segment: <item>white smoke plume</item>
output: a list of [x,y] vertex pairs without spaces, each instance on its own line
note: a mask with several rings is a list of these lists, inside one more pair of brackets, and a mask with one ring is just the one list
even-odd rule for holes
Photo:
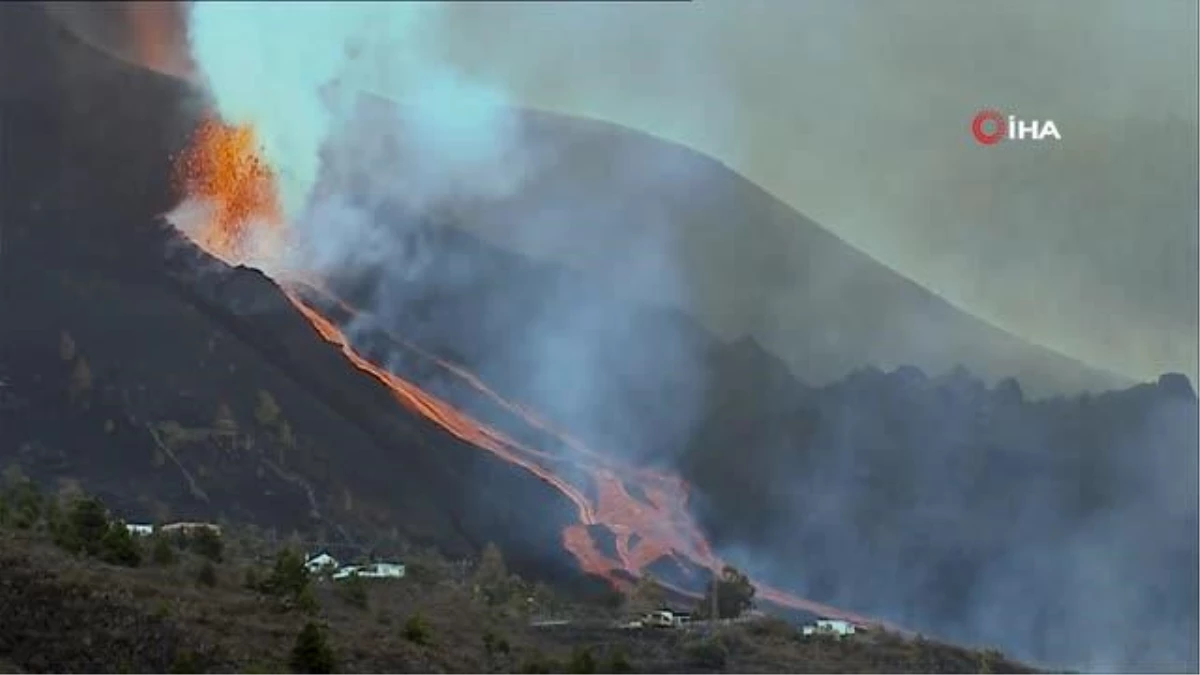
[[[371,218],[358,210],[389,204],[422,214],[450,201],[502,195],[519,185],[524,159],[510,101],[503,90],[465,76],[438,58],[436,38],[441,8],[435,3],[196,3],[190,8],[189,43],[201,79],[223,121],[254,126],[265,158],[278,175],[283,210],[291,234],[281,256],[268,256],[256,262],[273,264],[273,271],[298,267],[319,271],[355,262],[345,256],[379,253]],[[353,201],[342,194],[352,173],[359,193]],[[323,170],[337,188],[320,192],[317,188]],[[371,106],[370,101],[386,101],[390,104]]]

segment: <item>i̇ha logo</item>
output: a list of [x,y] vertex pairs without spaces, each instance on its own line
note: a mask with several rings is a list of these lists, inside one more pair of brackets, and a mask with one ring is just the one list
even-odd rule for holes
[[974,137],[979,144],[987,146],[994,145],[1003,140],[1027,140],[1042,141],[1048,139],[1062,140],[1054,120],[1029,120],[1019,119],[1014,115],[1005,115],[995,109],[985,109],[976,114],[972,121],[971,130]]

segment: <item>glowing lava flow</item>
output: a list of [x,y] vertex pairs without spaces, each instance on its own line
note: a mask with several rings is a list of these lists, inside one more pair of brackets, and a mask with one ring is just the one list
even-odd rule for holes
[[[323,314],[311,298],[315,294],[352,318],[360,312],[325,289],[319,280],[281,284],[286,296],[323,339],[339,348],[350,363],[388,388],[402,406],[426,418],[458,438],[525,469],[564,495],[576,507],[578,522],[563,531],[563,544],[585,571],[604,577],[621,587],[659,561],[674,561],[698,588],[706,582],[695,570],[715,570],[723,567],[687,511],[688,486],[677,477],[623,465],[592,450],[523,407],[505,400],[470,372],[427,353],[408,342],[389,336],[396,346],[440,368],[512,415],[514,420],[553,438],[571,451],[559,454],[520,443],[494,427],[484,424],[361,355],[335,321]],[[212,255],[231,263],[242,262],[250,245],[263,229],[282,238],[284,231],[273,172],[259,158],[253,129],[208,121],[199,128],[190,147],[176,162],[179,186],[189,198],[205,205],[207,217],[198,229],[183,232]],[[775,604],[865,623],[879,623],[758,584],[759,596]],[[596,495],[594,504],[584,492],[554,471],[553,465],[569,462],[592,481]],[[600,550],[591,528],[602,526],[614,538],[613,556]],[[692,591],[664,584],[684,594],[695,595]],[[629,486],[636,486],[641,497],[630,495]]]

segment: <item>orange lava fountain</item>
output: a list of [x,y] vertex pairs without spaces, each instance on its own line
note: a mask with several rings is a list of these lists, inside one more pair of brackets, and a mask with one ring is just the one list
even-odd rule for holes
[[[319,311],[315,298],[352,318],[360,312],[325,289],[319,280],[308,279],[303,283],[281,283],[286,296],[323,339],[339,348],[350,363],[388,388],[401,406],[432,421],[453,436],[525,469],[561,493],[575,506],[578,522],[563,531],[563,545],[585,571],[608,579],[614,586],[623,587],[655,561],[670,560],[716,571],[723,566],[688,512],[688,486],[678,477],[621,464],[594,451],[521,406],[506,400],[461,366],[446,362],[395,336],[388,336],[395,347],[436,366],[513,416],[514,420],[561,442],[571,453],[556,453],[522,444],[501,431],[479,421],[358,353],[335,321]],[[240,262],[256,228],[270,228],[282,234],[285,225],[281,219],[274,173],[260,158],[253,129],[209,121],[201,125],[188,149],[177,161],[178,183],[187,196],[208,206],[210,216],[198,231],[185,233],[206,251],[227,262]],[[779,605],[878,626],[880,623],[758,584],[758,596]],[[583,489],[554,471],[565,462],[590,479],[596,489],[594,502]],[[615,558],[601,550],[593,537],[592,527],[604,527],[615,539]],[[645,497],[635,498],[628,490],[632,484]],[[670,587],[682,594],[696,595],[685,589]]]
[[204,250],[227,262],[235,262],[244,259],[255,234],[262,228],[279,235],[283,221],[275,173],[260,156],[256,134],[250,126],[227,126],[210,118],[203,121],[194,133],[192,141],[175,161],[175,182],[182,193],[204,205],[209,211],[206,221],[198,230],[188,233]]

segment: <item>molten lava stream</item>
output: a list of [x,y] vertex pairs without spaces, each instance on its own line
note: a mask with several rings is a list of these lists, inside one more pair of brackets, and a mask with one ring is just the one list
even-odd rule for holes
[[[351,364],[389,389],[400,405],[432,421],[452,435],[523,468],[560,492],[575,505],[579,523],[565,528],[562,543],[586,572],[603,576],[615,585],[626,585],[625,575],[637,576],[648,566],[661,559],[689,560],[698,567],[716,570],[722,566],[687,510],[688,485],[677,477],[618,464],[553,427],[524,407],[505,400],[465,368],[441,360],[400,339],[395,342],[470,385],[476,391],[506,409],[525,424],[556,437],[574,451],[571,462],[595,483],[597,498],[594,506],[580,489],[546,466],[566,459],[518,442],[362,356],[335,322],[302,297],[306,285],[353,315],[357,310],[324,289],[320,279],[305,279],[304,284],[281,284],[287,298],[323,339],[336,346]],[[260,158],[253,128],[209,120],[200,126],[186,151],[176,161],[176,177],[185,196],[208,209],[202,222],[180,230],[213,256],[235,265],[247,260],[252,248],[280,242],[285,234],[274,173]],[[758,585],[760,596],[779,605],[865,622],[864,618],[802,599],[774,588]],[[615,537],[615,559],[601,552],[588,527],[603,525]],[[644,501],[630,496],[626,484],[635,484],[646,497]],[[690,596],[696,593],[671,587]]]

